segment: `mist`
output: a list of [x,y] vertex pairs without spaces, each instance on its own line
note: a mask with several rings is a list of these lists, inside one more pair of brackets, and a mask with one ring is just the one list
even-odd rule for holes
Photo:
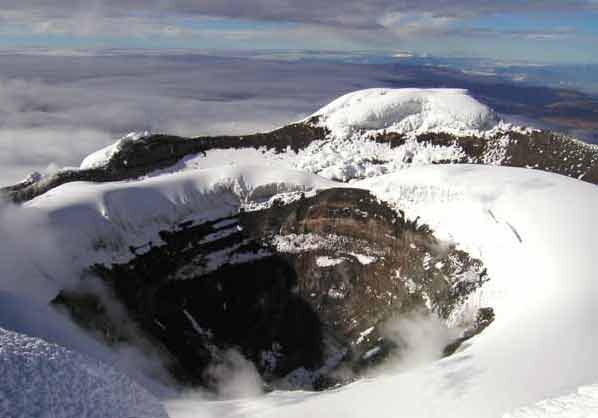
[[[158,396],[172,395],[171,378],[165,368],[168,358],[150,343],[129,319],[125,310],[100,281],[77,270],[67,254],[63,253],[61,244],[66,237],[54,227],[47,217],[35,209],[0,202],[0,290],[0,327],[39,338],[85,354],[123,371]],[[122,332],[132,343],[123,343],[108,347],[100,335],[92,331],[79,328],[65,309],[58,309],[50,303],[62,289],[93,294],[99,298],[106,309],[111,320],[118,324]]]
[[392,342],[397,346],[397,350],[382,364],[374,369],[371,374],[380,374],[402,372],[429,364],[443,357],[443,351],[447,346],[461,336],[463,329],[456,327],[448,327],[445,320],[433,313],[416,311],[407,315],[393,318],[380,325],[380,333],[387,340]]
[[225,416],[245,416],[247,412],[237,410],[241,405],[243,409],[259,410],[274,405],[273,401],[264,395],[264,384],[254,364],[243,356],[238,350],[228,349],[221,353],[221,358],[208,367],[205,373],[211,384],[213,391],[201,390],[186,390],[166,400],[165,406],[171,418],[213,418]]

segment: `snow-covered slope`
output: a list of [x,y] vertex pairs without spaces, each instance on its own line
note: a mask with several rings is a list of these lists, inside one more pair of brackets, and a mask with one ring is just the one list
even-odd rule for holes
[[131,417],[166,418],[167,414],[159,401],[137,384],[109,366],[90,359],[59,346],[34,338],[0,328],[0,417],[13,418],[47,417],[52,418]]
[[[363,182],[359,186],[373,190],[379,197],[393,202],[413,216],[418,215],[445,236],[450,236],[467,248],[478,250],[487,266],[492,280],[469,300],[470,307],[491,306],[496,309],[496,320],[488,329],[468,343],[464,349],[453,356],[422,368],[359,382],[332,392],[317,395],[276,393],[260,400],[228,404],[230,416],[242,409],[245,416],[276,417],[323,416],[364,417],[500,417],[512,411],[512,416],[542,416],[543,406],[558,405],[560,413],[552,416],[594,416],[595,406],[592,395],[582,389],[579,396],[570,395],[580,388],[598,382],[598,363],[594,360],[598,331],[594,318],[598,317],[596,270],[594,259],[597,252],[598,223],[595,217],[595,209],[598,205],[598,190],[595,186],[552,174],[523,169],[470,166],[429,166],[410,170]],[[567,399],[568,405],[558,399]]]
[[376,88],[353,92],[339,98],[310,116],[307,120],[318,117],[320,126],[326,127],[334,137],[340,138],[347,137],[356,132],[368,131],[374,133],[382,131],[406,134],[417,134],[427,132],[446,132],[461,136],[480,133],[494,128],[499,122],[497,116],[492,110],[469,95],[465,89],[394,89]]

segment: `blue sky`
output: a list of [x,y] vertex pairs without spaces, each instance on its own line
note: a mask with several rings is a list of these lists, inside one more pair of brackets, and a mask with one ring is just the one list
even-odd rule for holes
[[598,0],[574,1],[526,1],[504,0],[500,2],[462,0],[458,1],[404,1],[399,3],[389,0],[334,0],[324,3],[311,0],[280,0],[178,1],[173,5],[155,0],[102,0],[57,0],[51,7],[34,0],[24,0],[0,10],[0,49],[40,48],[61,49],[139,48],[159,50],[172,49],[270,50],[355,51],[377,53],[390,53],[407,50],[416,54],[475,57],[536,62],[563,63],[598,63]]

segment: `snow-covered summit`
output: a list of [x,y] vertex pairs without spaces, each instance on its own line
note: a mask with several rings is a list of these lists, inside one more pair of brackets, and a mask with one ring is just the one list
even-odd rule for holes
[[335,138],[346,138],[356,132],[368,131],[375,133],[384,131],[405,134],[419,134],[427,132],[446,132],[460,136],[479,133],[490,130],[499,124],[499,118],[490,108],[475,99],[462,89],[425,89],[411,88],[399,89],[373,88],[350,93],[335,100],[312,115],[308,119],[319,117],[318,125],[327,128]]

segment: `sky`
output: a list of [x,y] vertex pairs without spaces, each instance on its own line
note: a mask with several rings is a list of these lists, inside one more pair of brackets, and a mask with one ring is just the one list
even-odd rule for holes
[[59,0],[50,2],[39,0],[21,0],[17,2],[0,0],[0,48],[13,50],[35,48],[58,50],[122,48],[136,48],[157,50],[178,49],[357,51],[392,53],[398,51],[445,56],[478,57],[551,63],[598,63],[598,0],[455,0],[330,0],[325,2],[312,0]]

